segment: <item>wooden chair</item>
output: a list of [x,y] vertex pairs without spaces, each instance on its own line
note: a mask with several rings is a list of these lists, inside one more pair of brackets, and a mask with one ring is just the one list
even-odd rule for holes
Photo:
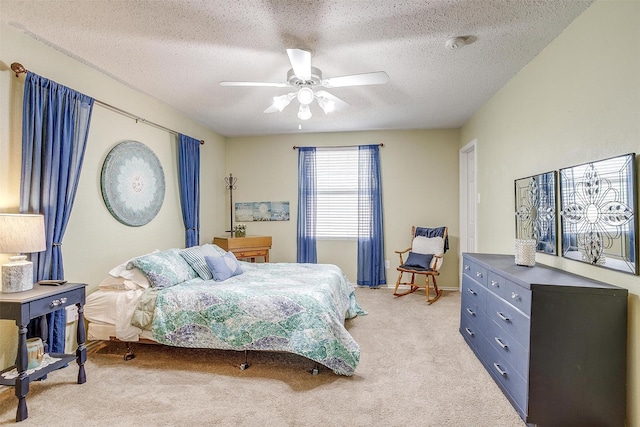
[[[412,246],[404,250],[395,252],[399,254],[400,260],[400,264],[397,270],[399,274],[393,295],[399,297],[412,293],[421,288],[426,288],[426,301],[430,304],[439,299],[443,291],[438,289],[436,279],[443,262],[443,255],[448,249],[447,227],[429,228],[412,226]],[[425,285],[415,283],[415,275],[425,276]],[[404,272],[405,273],[411,274],[411,282],[402,282]],[[408,285],[409,289],[403,292],[398,292],[399,285]],[[431,298],[430,283],[432,280],[435,295]],[[409,252],[406,262],[403,258],[403,254]]]

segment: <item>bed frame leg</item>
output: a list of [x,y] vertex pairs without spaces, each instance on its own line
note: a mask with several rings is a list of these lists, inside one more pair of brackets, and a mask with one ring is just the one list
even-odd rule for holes
[[317,363],[316,362],[314,368],[313,368],[308,372],[313,375],[315,375],[314,376],[319,374],[319,364]]
[[245,355],[245,362],[240,365],[240,370],[245,370],[249,368],[250,366],[249,362],[248,361],[248,351],[246,350],[244,351]]
[[135,354],[132,351],[131,346],[129,342],[127,342],[126,345],[127,350],[124,356],[124,360],[127,361],[131,360],[131,359],[135,358]]

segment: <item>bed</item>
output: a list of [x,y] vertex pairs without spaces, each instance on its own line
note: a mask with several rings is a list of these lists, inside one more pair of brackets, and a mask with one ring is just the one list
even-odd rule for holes
[[149,341],[170,346],[245,351],[268,351],[294,353],[325,366],[338,375],[352,376],[360,358],[360,348],[345,327],[345,320],[366,313],[357,303],[353,287],[338,266],[325,264],[269,263],[252,263],[237,261],[233,255],[214,245],[209,244],[191,248],[158,251],[132,259],[112,269],[96,291],[88,295],[85,310],[89,340]]

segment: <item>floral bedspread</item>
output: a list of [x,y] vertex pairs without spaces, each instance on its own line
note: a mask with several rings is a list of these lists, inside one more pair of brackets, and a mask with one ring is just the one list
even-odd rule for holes
[[181,347],[271,351],[294,353],[315,361],[331,369],[334,373],[348,376],[353,374],[359,361],[360,347],[344,327],[344,320],[365,313],[357,303],[352,285],[337,266],[325,264],[253,263],[241,262],[244,273],[221,282],[209,281],[192,281],[161,290],[157,295],[151,329],[155,340],[164,344]]

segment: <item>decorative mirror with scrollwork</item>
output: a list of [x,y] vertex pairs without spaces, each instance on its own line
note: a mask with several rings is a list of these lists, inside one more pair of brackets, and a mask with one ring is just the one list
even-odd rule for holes
[[566,168],[560,170],[560,181],[562,240],[562,256],[571,259],[602,267],[629,273],[637,274],[636,216],[635,177],[635,153]]
[[556,220],[556,171],[515,180],[515,195],[516,239],[536,240],[536,252],[557,255]]

